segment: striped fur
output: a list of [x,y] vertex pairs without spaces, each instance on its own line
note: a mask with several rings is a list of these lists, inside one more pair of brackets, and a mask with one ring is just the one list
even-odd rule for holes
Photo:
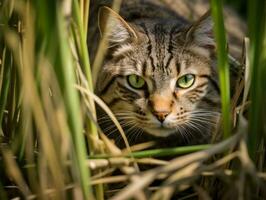
[[[107,8],[102,8],[100,15],[100,20],[108,15],[109,19],[106,23],[99,28],[104,29],[105,25],[109,30],[108,36],[109,42],[108,54],[98,78],[97,87],[97,93],[111,109],[120,121],[126,132],[130,143],[133,144],[147,141],[151,139],[158,140],[166,146],[174,146],[184,144],[196,144],[209,142],[212,135],[215,129],[220,116],[220,95],[216,65],[216,60],[214,55],[215,45],[212,36],[212,25],[210,17],[206,14],[195,23],[191,24],[177,18],[171,19],[138,18],[137,20],[132,19],[128,22],[117,14]],[[109,134],[119,142],[119,138],[109,120],[104,114],[99,114],[99,121],[102,126],[104,131]],[[143,89],[134,89],[128,84],[127,77],[127,76],[134,74],[144,78],[147,86]],[[194,84],[186,90],[176,86],[177,79],[186,74],[193,74],[195,78]],[[164,116],[162,121],[160,116]]]

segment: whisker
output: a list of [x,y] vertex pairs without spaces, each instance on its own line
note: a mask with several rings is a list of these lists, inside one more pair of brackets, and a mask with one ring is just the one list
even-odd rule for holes
[[184,127],[182,125],[178,125],[176,128],[176,129],[180,135],[184,140],[185,142],[189,143],[189,141],[186,135],[186,133],[184,133]]
[[204,118],[201,119],[197,118],[192,118],[188,121],[200,122],[199,123],[212,125],[216,125],[217,124],[216,121],[212,121]]
[[187,126],[192,128],[193,129],[198,132],[201,133],[201,129],[199,128],[195,125],[194,126],[194,122],[193,124],[190,120],[189,122],[186,122]]
[[142,129],[137,127],[137,132],[135,137],[135,141],[137,141],[138,138],[141,137],[142,133],[143,135],[143,130]]

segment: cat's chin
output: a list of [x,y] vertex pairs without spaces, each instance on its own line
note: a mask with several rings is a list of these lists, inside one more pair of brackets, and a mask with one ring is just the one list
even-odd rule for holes
[[153,135],[151,136],[162,137],[167,137],[175,133],[176,131],[175,129],[163,128],[144,128],[145,132],[148,134]]

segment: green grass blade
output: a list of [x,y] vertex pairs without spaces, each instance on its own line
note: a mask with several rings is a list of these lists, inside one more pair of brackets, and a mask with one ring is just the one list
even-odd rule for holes
[[77,27],[80,39],[80,50],[79,48],[81,59],[82,67],[84,68],[88,82],[88,86],[91,91],[93,91],[93,85],[92,81],[90,64],[89,59],[87,46],[86,41],[86,37],[84,29],[79,11],[79,5],[77,0],[74,0],[73,3],[73,14],[75,18],[75,22],[77,23]]
[[252,105],[250,111],[249,120],[250,124],[249,125],[248,144],[249,154],[254,161],[256,156],[256,151],[261,141],[262,141],[263,133],[265,134],[265,124],[266,118],[264,102],[266,97],[265,93],[266,59],[266,12],[265,14],[266,6],[266,2],[263,0],[253,1],[249,0],[248,7],[248,20],[250,43],[250,48],[249,53],[251,73],[251,97]]
[[61,62],[60,69],[63,77],[63,81],[61,84],[63,91],[64,95],[65,93],[66,107],[69,119],[69,123],[72,134],[73,140],[74,140],[75,150],[79,172],[79,177],[81,181],[81,184],[85,200],[86,199],[92,199],[92,194],[89,185],[90,176],[89,175],[89,171],[85,165],[87,156],[86,151],[84,136],[82,132],[82,123],[80,107],[79,103],[78,94],[76,90],[74,89],[75,79],[73,62],[71,54],[70,48],[65,41],[67,41],[66,29],[65,22],[62,15],[58,11],[57,16],[57,20],[59,45]]
[[[135,152],[131,152],[130,154],[124,154],[120,156],[139,158],[152,157],[156,157],[173,156],[186,154],[198,151],[207,149],[211,147],[212,146],[207,144],[205,145],[201,145],[187,146],[171,148],[155,149],[139,151]],[[115,157],[116,156],[104,155],[94,155],[96,156],[92,156],[88,157],[91,158],[95,159]]]
[[[80,39],[79,42],[79,46],[80,48],[78,49],[80,58],[81,65],[85,72],[88,84],[89,91],[93,91],[93,82],[91,73],[91,69],[89,59],[89,54],[86,41],[85,29],[83,28],[84,26],[82,23],[81,17],[79,11],[79,5],[77,0],[74,0],[73,5],[73,14],[75,18],[76,26],[77,24],[78,34]],[[88,128],[87,133],[96,138],[99,138],[98,135],[97,129],[95,125],[92,120],[88,120]],[[96,119],[96,112],[95,105],[93,99],[90,98],[91,111],[91,115]],[[94,149],[92,147],[95,145],[90,144],[91,149],[91,153],[94,153]]]
[[[79,5],[77,0],[73,0],[73,13],[78,31],[77,31],[79,38],[78,52],[81,64],[81,66],[84,70],[85,72],[88,85],[87,86],[89,90],[93,92],[93,82],[91,73],[91,69],[89,59],[89,55],[86,41],[87,35],[88,14],[89,10],[89,2],[81,0]],[[93,121],[89,119],[87,123],[88,124],[87,133],[89,135],[94,138],[93,140],[89,140],[90,154],[94,154],[96,150],[93,148],[97,145],[92,144],[92,142],[99,138],[97,128]],[[96,186],[96,198],[100,200],[105,198],[104,197],[103,186],[104,185],[100,184]],[[96,120],[96,111],[94,101],[91,97],[88,100],[91,106],[90,109],[91,107],[90,113],[92,117]],[[78,12],[81,11],[82,9],[82,12]]]
[[214,23],[214,33],[216,41],[217,47],[217,55],[219,72],[220,86],[221,91],[222,113],[222,122],[224,134],[224,139],[229,137],[230,135],[231,129],[230,96],[230,84],[229,67],[228,62],[227,47],[225,31],[224,24],[222,8],[223,8],[222,3],[222,1],[212,0],[211,1],[211,10]]
[[1,67],[3,67],[3,77],[1,89],[0,102],[0,129],[2,129],[2,121],[6,105],[7,97],[9,89],[10,83],[10,78],[11,80],[10,74],[12,65],[11,67],[11,65],[12,59],[10,51],[5,48],[3,53],[2,62],[3,62]]

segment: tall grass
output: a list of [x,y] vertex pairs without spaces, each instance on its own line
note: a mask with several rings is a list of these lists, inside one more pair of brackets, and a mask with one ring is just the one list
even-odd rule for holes
[[265,89],[266,61],[266,14],[265,16],[266,2],[264,1],[257,1],[255,2],[249,1],[248,20],[249,29],[250,45],[249,53],[251,72],[251,77],[252,81],[251,88],[251,98],[252,104],[250,109],[250,113],[249,117],[250,121],[248,140],[249,152],[254,161],[258,155],[256,151],[259,151],[259,146],[265,144],[266,129],[265,125],[266,117],[265,107],[263,105],[265,101],[266,93]]
[[[222,188],[226,194],[230,194],[230,186],[241,200],[244,196],[262,198],[266,197],[262,189],[263,185],[257,180],[265,180],[265,159],[266,111],[263,103],[266,97],[264,76],[266,76],[266,13],[265,15],[266,3],[262,1],[249,1],[249,26],[250,48],[244,60],[250,60],[251,74],[246,74],[245,77],[252,77],[250,96],[247,100],[237,102],[238,126],[234,131],[231,126],[231,115],[229,85],[229,67],[221,1],[211,1],[212,14],[214,21],[214,32],[217,44],[218,62],[221,86],[224,140],[219,144],[145,150],[151,143],[142,144],[123,150],[116,147],[101,131],[97,124],[95,106],[95,102],[104,108],[114,121],[121,133],[123,131],[111,113],[101,100],[93,95],[93,87],[96,75],[99,71],[104,54],[104,41],[97,54],[98,58],[94,64],[94,70],[92,74],[86,40],[90,27],[87,28],[90,0],[65,0],[61,1],[47,0],[1,0],[0,5],[0,168],[0,199],[11,199],[17,197],[24,199],[103,199],[111,193],[115,195],[111,199],[170,199],[173,194],[191,188],[189,196],[210,197]],[[108,183],[126,183],[126,187],[117,191],[110,191],[103,185]],[[137,164],[155,166],[148,171],[139,171]],[[159,180],[162,187],[155,188],[150,185],[155,180]],[[159,160],[164,156],[177,157],[171,161]],[[122,1],[116,0],[112,6],[117,10]],[[121,175],[111,175],[117,168],[121,171]],[[214,187],[212,184],[220,182],[224,187]],[[249,88],[247,83],[244,89],[248,94]],[[203,178],[201,182],[197,181],[199,177]],[[258,193],[251,193],[255,189]]]
[[224,25],[223,14],[223,8],[222,1],[211,0],[211,8],[214,24],[214,33],[216,41],[217,47],[217,56],[219,72],[220,86],[221,93],[222,111],[223,126],[224,134],[224,138],[228,138],[230,135],[231,129],[231,125],[230,102],[230,76],[229,71],[227,45]]
[[[1,8],[4,11],[10,9],[9,16],[1,16],[1,19],[5,19],[1,27],[2,37],[4,48],[2,57],[5,61],[2,65],[4,70],[2,76],[6,78],[6,70],[12,70],[16,72],[9,77],[10,81],[18,82],[18,88],[14,88],[8,91],[12,94],[16,90],[20,91],[17,96],[13,95],[8,101],[6,106],[2,108],[1,115],[6,115],[1,122],[5,125],[7,120],[14,123],[8,127],[5,127],[3,136],[9,139],[13,148],[17,148],[20,152],[13,152],[14,156],[18,153],[22,155],[21,161],[26,162],[25,165],[35,165],[35,169],[37,174],[41,172],[47,173],[48,176],[40,174],[31,179],[29,189],[27,195],[40,193],[45,196],[41,190],[56,189],[55,196],[60,199],[66,195],[60,191],[68,185],[73,179],[75,184],[73,187],[81,190],[86,199],[91,198],[92,194],[89,185],[89,171],[86,165],[87,150],[86,150],[83,132],[83,119],[78,91],[73,86],[77,82],[75,73],[78,62],[74,62],[72,54],[76,47],[72,47],[74,40],[73,35],[71,36],[70,27],[72,23],[77,27],[84,26],[76,21],[71,21],[67,18],[72,15],[72,1],[5,1]],[[86,51],[80,53],[78,58],[81,62],[88,59],[88,55]],[[2,87],[5,92],[10,83],[3,80]],[[83,38],[79,45],[85,45],[84,36],[77,32],[77,37]],[[4,155],[6,151],[11,151],[10,147],[6,146],[1,148]],[[72,163],[69,170],[63,164],[68,161]],[[19,109],[19,112],[9,113],[16,109]],[[28,176],[35,174],[28,170]],[[20,128],[15,130],[17,122]],[[6,157],[6,161],[14,157]],[[16,180],[15,173],[11,177]],[[16,100],[15,98],[21,99],[21,101]],[[37,154],[43,155],[40,158]],[[84,66],[88,68],[88,63]],[[9,133],[14,133],[14,135],[9,135]]]

